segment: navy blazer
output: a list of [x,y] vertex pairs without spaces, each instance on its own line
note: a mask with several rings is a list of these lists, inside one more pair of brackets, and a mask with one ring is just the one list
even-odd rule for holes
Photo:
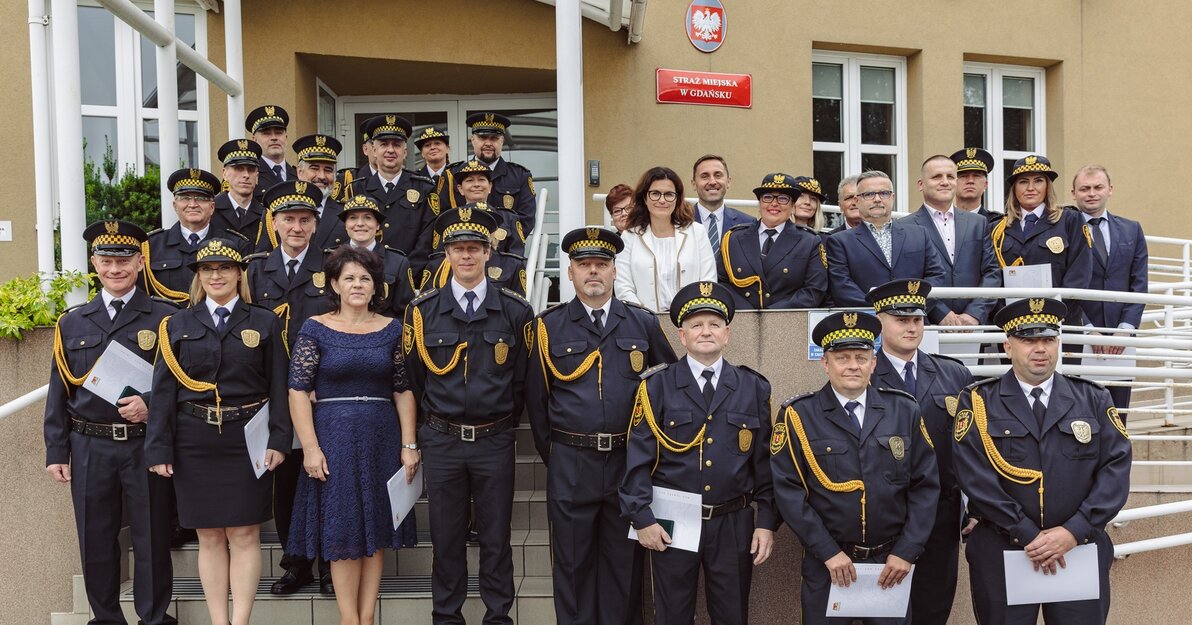
[[[892,252],[893,266],[887,262],[878,243],[866,224],[831,235],[826,242],[831,294],[835,306],[844,307],[868,307],[864,295],[871,289],[896,279],[924,279],[934,287],[942,285],[945,279],[945,266],[934,246],[928,242],[928,231],[917,225],[895,221],[892,225]],[[942,302],[931,300],[928,306],[929,315],[945,315],[948,311]]]
[[[954,243],[955,259],[950,259],[945,245],[928,207],[922,205],[919,210],[900,220],[921,226],[927,231],[928,237],[935,246],[945,270],[943,282],[933,286],[956,287],[1002,287],[1002,276],[989,239],[986,235],[989,221],[976,214],[954,208],[955,239]],[[995,304],[994,299],[936,299],[949,311],[967,314],[973,317],[981,324],[986,324]],[[943,317],[929,314],[931,323],[938,324]]]
[[[1110,231],[1108,263],[1102,262],[1099,254],[1093,253],[1091,280],[1088,287],[1092,289],[1139,293],[1146,293],[1148,289],[1148,250],[1144,235],[1139,222],[1105,212]],[[1085,301],[1082,306],[1086,322],[1098,327],[1113,328],[1124,322],[1136,328],[1140,326],[1144,305],[1094,301]]]
[[[718,229],[721,236],[733,227],[742,224],[748,224],[758,221],[739,210],[727,206],[723,206],[720,210],[716,211],[719,215],[718,224]],[[702,220],[702,216],[697,205],[694,208],[694,220],[706,226]]]

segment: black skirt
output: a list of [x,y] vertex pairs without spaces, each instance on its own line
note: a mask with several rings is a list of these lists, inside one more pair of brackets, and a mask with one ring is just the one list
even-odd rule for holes
[[175,441],[174,481],[180,525],[186,528],[219,528],[259,524],[272,518],[272,498],[273,474],[267,470],[258,480],[248,455],[244,431],[248,419],[222,424],[222,434],[220,428],[192,415],[178,413]]

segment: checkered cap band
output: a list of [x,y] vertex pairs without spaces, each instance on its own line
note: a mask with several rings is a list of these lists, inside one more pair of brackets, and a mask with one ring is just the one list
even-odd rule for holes
[[172,192],[177,192],[181,190],[196,189],[204,189],[213,195],[216,193],[214,186],[204,180],[192,178],[182,178],[177,181],[173,187]]
[[958,172],[969,171],[980,171],[988,173],[988,169],[983,161],[976,159],[964,159],[956,163]]
[[92,242],[92,251],[101,247],[120,246],[124,246],[134,248],[138,250],[142,247],[140,243],[135,237],[129,235],[115,234],[104,234],[96,237]]
[[431,139],[448,137],[447,135],[439,131],[433,127],[426,127],[418,138],[418,141],[423,141]]
[[506,128],[506,125],[497,120],[490,121],[482,118],[471,125],[472,131],[490,129],[497,130],[504,132]]
[[463,232],[478,233],[487,238],[491,236],[489,229],[473,222],[459,222],[448,225],[442,233],[442,238],[445,239],[456,233]]
[[336,151],[327,146],[311,146],[298,152],[298,159],[304,161],[325,161],[336,162],[338,155]]
[[799,181],[798,186],[803,189],[818,195],[823,195],[822,189],[818,180],[810,179],[811,180]]
[[799,188],[784,181],[779,183],[772,180],[759,185],[759,188],[767,189],[786,190],[795,191]]
[[228,258],[235,262],[242,262],[242,255],[234,249],[224,245],[219,242],[213,244],[207,245],[198,250],[196,254],[195,262],[202,262],[207,258],[213,256],[220,256]]
[[227,153],[221,161],[226,164],[234,160],[245,159],[257,160],[257,154],[251,151],[245,150],[237,150]]
[[1048,164],[1036,161],[1035,163],[1028,164],[1024,164],[1014,169],[1010,176],[1013,177],[1025,173],[1033,172],[1054,173],[1054,172]]
[[849,338],[860,339],[872,343],[876,340],[876,336],[873,332],[859,328],[845,328],[847,329],[836,330],[825,335],[821,341],[821,347],[826,349],[836,341]]
[[1002,326],[1004,332],[1009,333],[1014,331],[1021,327],[1028,325],[1053,325],[1058,328],[1062,323],[1062,319],[1058,316],[1045,314],[1030,314],[1011,319]]
[[491,174],[491,169],[478,161],[469,161],[459,170],[457,175],[466,175],[472,173],[486,173]]
[[274,122],[285,125],[286,121],[282,117],[275,115],[271,116],[265,116],[253,122],[252,133],[256,133],[263,124]]
[[875,301],[873,305],[876,312],[880,312],[887,308],[904,304],[908,304],[922,307],[926,307],[927,298],[923,296],[901,294]]
[[382,125],[372,130],[372,135],[374,137],[384,134],[397,134],[406,139],[407,135],[405,128],[395,125]]
[[585,239],[574,242],[565,252],[570,254],[579,249],[596,248],[604,249],[615,255],[617,253],[615,247],[612,243],[603,240]]
[[344,204],[342,210],[367,209],[380,212],[379,205],[371,198],[362,194],[355,195]]
[[275,211],[280,208],[299,205],[305,208],[308,207],[312,210],[317,210],[317,205],[313,202],[311,198],[305,195],[297,194],[284,195],[277,198],[269,205],[269,209]]
[[695,307],[701,307],[710,306],[720,311],[724,317],[728,318],[728,309],[726,304],[718,299],[707,297],[697,297],[684,304],[677,315],[678,322],[681,323],[691,309]]

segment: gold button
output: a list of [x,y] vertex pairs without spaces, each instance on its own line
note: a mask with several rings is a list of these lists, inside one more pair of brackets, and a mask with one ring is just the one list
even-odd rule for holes
[[1017,545],[1018,543],[1019,545],[1019,541],[1016,537],[1014,540],[1013,538],[1013,543]]
[[635,344],[631,346],[631,349],[637,349],[637,345]]
[[768,298],[772,296],[771,295],[770,293],[766,293],[765,296],[766,297]]
[[674,426],[675,424],[676,423],[672,420],[670,421],[669,422],[669,426]]
[[500,338],[498,339],[499,343],[503,343],[503,338]]
[[1007,436],[1011,434],[1011,432],[1010,430],[1006,430],[1005,429],[1004,434],[1007,435]]
[[86,341],[84,340],[82,341],[80,341],[80,346],[85,345],[86,343]]
[[387,221],[384,225],[385,228],[389,228],[390,226],[390,225]]
[[183,338],[188,338],[189,335],[184,333]]
[[[567,353],[571,353],[572,352],[572,348],[567,348],[566,351]],[[672,424],[673,426],[673,421]]]
[[713,464],[712,460],[707,460],[706,459],[705,464],[707,467],[711,467]]
[[707,492],[712,490],[712,487],[709,485],[705,485],[704,489],[706,493]]
[[711,437],[707,437],[705,442],[707,443],[705,444],[712,444],[714,441],[715,440]]
[[443,340],[442,339],[438,339],[438,344],[442,344],[443,342]]
[[746,292],[745,295],[745,297],[749,297],[751,296],[750,292]]
[[735,270],[739,273],[742,272],[742,268],[739,267]]
[[324,290],[322,289],[320,289],[319,292],[319,294],[324,294]]
[[269,296],[269,295],[266,291],[263,295],[263,298],[268,298]]
[[783,270],[783,272],[784,274],[789,273],[789,269],[784,267]]
[[833,449],[829,446],[824,450],[827,452],[831,452],[832,450]]

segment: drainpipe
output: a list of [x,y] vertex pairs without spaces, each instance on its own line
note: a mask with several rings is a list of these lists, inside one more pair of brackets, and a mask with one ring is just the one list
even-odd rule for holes
[[154,21],[172,36],[167,41],[156,46],[157,107],[159,115],[158,126],[160,176],[161,222],[163,228],[171,227],[177,220],[176,212],[171,209],[173,196],[167,185],[169,175],[181,166],[179,143],[179,126],[177,80],[177,48],[175,30],[175,0],[154,0]]
[[[223,5],[226,72],[230,79],[240,85],[244,85],[242,19],[241,0],[224,0]],[[227,100],[227,137],[239,137],[239,129],[245,118],[244,94],[241,89],[234,94],[228,91]]]
[[632,44],[640,42],[644,27],[645,12],[647,0],[632,0],[630,15],[630,22],[628,32],[628,42]]
[[[88,271],[86,247],[83,241],[83,234],[86,224],[83,170],[81,88],[77,0],[51,0],[53,77],[55,142],[57,163],[56,167],[63,271]],[[86,300],[86,289],[79,289],[66,295],[70,306]]]
[[52,187],[51,136],[47,35],[49,21],[44,0],[28,0],[28,13],[32,102],[32,126],[34,154],[34,177],[38,271],[44,277],[55,271],[54,242],[54,217]]
[[[581,14],[578,2],[563,1],[556,4],[556,65],[558,128],[558,158],[559,190],[558,207],[560,240],[565,233],[585,225],[584,130],[582,34]],[[569,280],[560,280],[560,299],[566,301],[574,296],[574,288]]]

